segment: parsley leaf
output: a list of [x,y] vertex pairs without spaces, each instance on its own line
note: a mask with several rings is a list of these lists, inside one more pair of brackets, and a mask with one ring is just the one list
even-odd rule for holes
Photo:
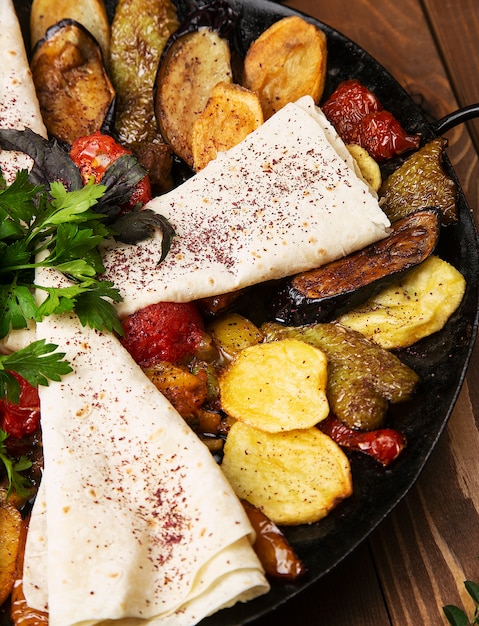
[[19,473],[30,468],[32,464],[24,455],[19,460],[12,459],[9,455],[4,441],[8,438],[8,434],[4,431],[0,429],[0,460],[3,464],[6,472],[9,484],[6,496],[7,500],[13,489],[22,497],[29,497],[30,493],[30,482]]

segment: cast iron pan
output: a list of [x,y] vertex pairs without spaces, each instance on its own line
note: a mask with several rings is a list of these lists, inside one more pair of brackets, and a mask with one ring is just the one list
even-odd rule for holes
[[[224,610],[201,622],[201,626],[238,626],[259,618],[294,596],[331,570],[360,544],[393,509],[413,485],[435,445],[449,418],[460,390],[477,332],[479,303],[478,286],[479,269],[478,252],[478,237],[470,209],[459,185],[458,209],[460,218],[458,224],[444,230],[438,254],[462,272],[466,279],[467,287],[463,302],[442,331],[401,352],[400,357],[420,375],[422,383],[414,399],[391,413],[389,422],[407,435],[408,447],[390,468],[384,469],[364,455],[352,454],[351,459],[355,493],[327,517],[318,523],[285,529],[286,535],[305,563],[309,573],[297,584],[273,583],[270,593],[253,601]],[[376,94],[385,108],[390,110],[410,133],[421,132],[424,142],[479,114],[479,106],[475,105],[447,116],[435,124],[428,123],[420,109],[391,75],[363,49],[337,31],[314,19],[304,16],[325,31],[328,39],[328,74],[325,97],[343,80],[356,77]],[[298,12],[266,0],[228,0],[240,15],[240,46],[243,53],[257,36],[278,19]],[[29,0],[15,0],[26,35],[28,22]],[[176,0],[181,19],[199,0]],[[108,13],[112,17],[116,0],[106,0]],[[446,168],[451,176],[457,180],[450,163],[446,159]]]

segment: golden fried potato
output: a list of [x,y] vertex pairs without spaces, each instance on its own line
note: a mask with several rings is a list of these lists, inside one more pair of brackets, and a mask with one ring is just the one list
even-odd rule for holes
[[204,28],[183,35],[177,39],[167,51],[158,70],[155,86],[156,93],[155,112],[163,138],[171,146],[172,150],[193,168],[192,135],[194,122],[204,109],[215,85],[220,82],[232,82],[231,57],[228,42],[215,31]]
[[222,406],[227,414],[252,426],[270,432],[277,432],[310,427],[325,419],[329,413],[329,407],[326,395],[327,371],[327,361],[323,351],[296,339],[285,339],[268,344],[262,343],[244,349],[220,377],[220,398]]
[[225,444],[222,468],[238,497],[251,503],[277,524],[292,525],[315,522],[324,517],[342,500],[352,494],[352,483],[350,465],[346,455],[332,439],[316,428],[278,433],[268,433],[237,421],[231,428]]
[[192,133],[192,146],[194,169],[198,171],[207,165],[209,161],[215,158],[218,152],[225,151],[241,142],[250,133],[259,127],[263,122],[263,114],[260,102],[257,95],[241,86],[233,83],[220,82],[214,87],[204,110],[194,121]]
[[30,16],[30,31],[32,48],[42,38],[49,27],[66,18],[72,19],[80,23],[93,35],[100,45],[104,59],[108,59],[110,36],[110,26],[103,0],[54,0],[33,0]]
[[243,316],[237,313],[231,313],[215,320],[207,327],[207,331],[211,336],[215,344],[225,358],[230,360],[236,356],[247,347],[261,342],[263,338],[262,332],[249,320]]
[[378,192],[382,183],[382,179],[380,167],[376,160],[372,157],[370,155],[364,148],[357,144],[348,144],[347,147],[351,155],[355,160],[364,179],[374,191]]
[[11,504],[7,502],[0,502],[0,606],[7,599],[11,592],[15,579],[17,559],[19,550],[21,533],[23,522],[20,512]]
[[244,65],[243,86],[257,93],[261,102],[265,119],[267,119],[289,102],[293,102],[303,96],[310,95],[317,104],[323,92],[326,74],[327,48],[326,36],[318,27],[297,16],[290,16],[281,19],[266,30],[252,43],[245,57]]
[[451,265],[433,255],[409,273],[399,282],[391,285],[368,300],[364,304],[340,317],[338,321],[345,326],[359,332],[384,348],[391,349],[410,346],[419,340],[442,329],[450,317],[461,303],[465,290],[465,280],[461,273]]

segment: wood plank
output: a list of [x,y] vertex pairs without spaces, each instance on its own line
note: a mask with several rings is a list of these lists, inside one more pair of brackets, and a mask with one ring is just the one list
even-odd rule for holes
[[[479,5],[476,0],[460,0],[454,2],[450,0],[424,0],[424,5],[430,25],[439,48],[452,86],[458,102],[461,107],[475,103],[479,103],[479,56],[477,49],[479,26]],[[479,153],[479,120],[475,120],[468,123],[469,129],[475,148]]]

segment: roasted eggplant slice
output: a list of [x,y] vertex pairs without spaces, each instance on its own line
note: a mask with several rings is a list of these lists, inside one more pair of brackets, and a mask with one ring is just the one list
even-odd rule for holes
[[103,51],[104,59],[107,59],[110,40],[110,27],[104,2],[103,0],[77,0],[73,2],[69,0],[33,0],[30,15],[30,36],[32,50],[39,40],[43,38],[48,28],[62,20],[68,18],[79,22],[92,34],[99,43]]
[[61,141],[69,145],[77,138],[103,129],[105,121],[111,113],[115,97],[115,92],[105,69],[100,46],[93,36],[79,23],[70,19],[65,19],[50,27],[43,38],[38,42],[33,51],[31,68],[43,118],[49,133]]
[[227,40],[220,37],[217,31],[207,28],[202,29],[188,33],[175,40],[161,62],[157,76],[155,88],[155,111],[163,137],[170,145],[173,151],[192,168],[194,164],[192,148],[192,135],[194,122],[205,107],[214,86],[220,82],[232,83],[231,56]]
[[357,252],[313,270],[296,275],[280,291],[273,305],[274,316],[277,321],[290,324],[299,324],[330,320],[363,302],[374,293],[383,288],[392,280],[425,260],[434,250],[439,239],[440,225],[440,213],[434,207],[417,211],[395,222],[388,237]]

